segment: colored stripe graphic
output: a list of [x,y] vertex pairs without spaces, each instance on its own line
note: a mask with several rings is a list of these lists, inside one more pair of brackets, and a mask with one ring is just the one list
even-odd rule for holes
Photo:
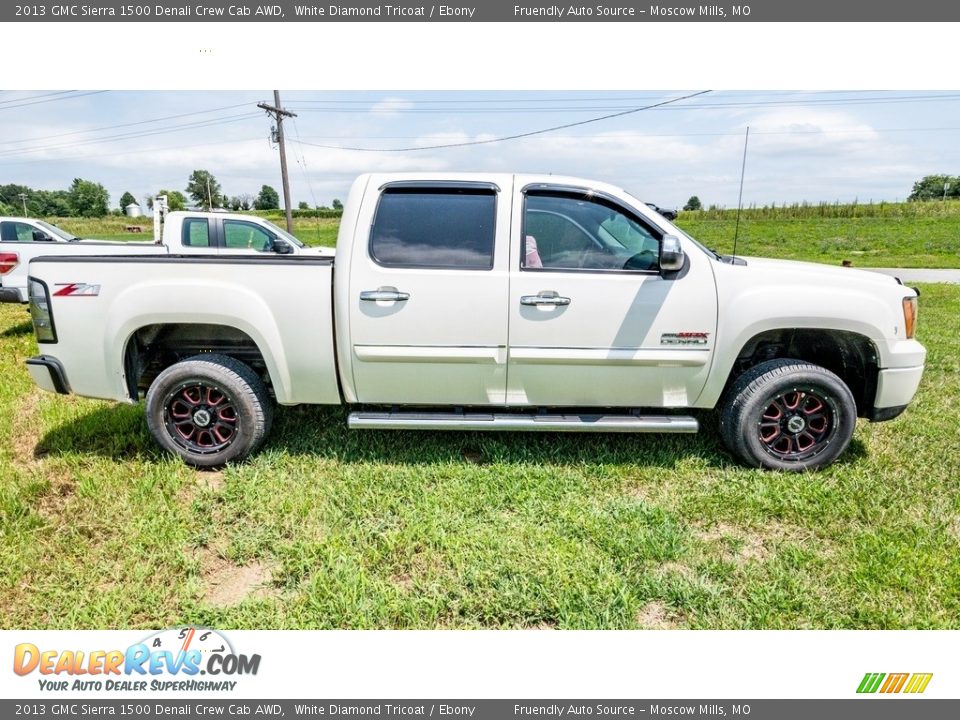
[[882,694],[893,694],[902,693],[916,694],[923,693],[932,679],[933,673],[892,673],[888,675],[883,673],[866,673],[855,691],[860,694],[870,694],[878,692]]
[[914,673],[904,691],[906,693],[923,693],[932,678],[933,673]]
[[899,693],[909,676],[909,673],[890,673],[880,690],[881,693]]
[[885,673],[866,673],[856,692],[859,693],[875,693],[885,675]]

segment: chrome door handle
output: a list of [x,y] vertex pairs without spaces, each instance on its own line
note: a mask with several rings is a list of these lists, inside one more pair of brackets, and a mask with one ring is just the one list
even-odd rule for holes
[[393,290],[379,289],[370,291],[362,291],[360,294],[360,300],[365,301],[407,301],[410,297],[409,293]]
[[551,291],[544,291],[536,295],[531,295],[521,296],[520,301],[521,305],[532,306],[566,306],[571,304],[571,298],[560,296],[555,292]]

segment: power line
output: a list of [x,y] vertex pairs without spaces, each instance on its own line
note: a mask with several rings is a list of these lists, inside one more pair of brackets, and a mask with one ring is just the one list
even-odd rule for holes
[[711,91],[704,90],[650,105],[643,106],[615,113],[541,129],[517,134],[482,140],[468,141],[427,146],[420,146],[386,149],[333,146],[305,143],[304,144],[331,149],[346,150],[366,152],[408,152],[489,144],[512,140],[519,139],[584,125],[633,114],[704,95]]
[[177,132],[188,129],[197,129],[225,124],[259,117],[259,113],[249,112],[217,119],[204,120],[141,132],[125,133],[109,136],[105,136],[74,142],[70,142],[51,145],[27,148],[16,148],[0,151],[0,157],[7,157],[30,153],[74,147],[109,141],[121,141],[134,139],[173,132]]
[[56,97],[38,100],[32,102],[28,102],[15,105],[9,105],[0,107],[0,110],[7,110],[47,103],[73,99],[92,95],[96,95],[111,92],[106,90],[101,90],[74,94],[66,97]]
[[[626,110],[629,106],[611,105],[545,107],[415,107],[382,107],[382,102],[368,101],[366,107],[296,107],[300,112],[351,114],[377,114],[379,109],[385,115],[448,114],[520,114],[586,112]],[[829,98],[798,100],[783,100],[740,102],[712,102],[678,106],[665,109],[686,111],[737,108],[874,105],[938,102],[953,102],[960,99],[960,94],[943,94],[937,95],[858,98]],[[409,102],[415,105],[430,105],[432,101]]]
[[15,144],[62,137],[85,134],[126,127],[136,126],[197,115],[244,107],[248,107],[248,102],[209,109],[189,112],[137,121],[68,132],[22,139],[18,140],[8,140],[0,141],[0,144]]
[[0,105],[4,105],[12,103],[27,101],[40,98],[44,98],[52,96],[57,96],[77,92],[74,90],[69,90],[65,91],[60,91],[24,97],[14,98],[8,100],[0,101]]
[[[814,135],[859,134],[908,132],[935,132],[960,131],[960,126],[954,127],[883,128],[859,129],[759,131],[751,130],[751,136],[764,135]],[[638,133],[614,131],[604,134],[562,135],[551,135],[551,139],[596,139],[649,138],[703,137],[742,137],[741,131],[725,132],[658,133]],[[427,135],[399,136],[371,136],[337,135],[322,136],[318,135],[306,135],[302,137],[315,140],[322,139],[330,140],[339,139],[366,140],[422,140],[431,138]],[[444,135],[436,135],[432,137],[444,137]]]
[[[575,97],[543,98],[532,96],[517,98],[484,98],[480,99],[470,98],[448,99],[414,99],[399,97],[390,97],[377,100],[368,99],[360,100],[345,98],[310,99],[306,98],[290,99],[290,103],[329,103],[352,104],[375,104],[420,102],[434,104],[450,104],[457,103],[470,104],[528,102],[534,103],[565,102],[600,102],[648,100],[662,97],[663,93],[655,95],[591,97]],[[774,92],[745,92],[727,91],[723,93],[723,97],[753,97],[836,94],[853,94],[875,92],[889,92],[881,90],[829,90],[827,91],[794,91]]]

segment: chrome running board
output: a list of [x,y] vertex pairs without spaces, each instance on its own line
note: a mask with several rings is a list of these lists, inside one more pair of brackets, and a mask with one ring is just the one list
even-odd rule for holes
[[391,412],[351,412],[348,418],[348,427],[352,429],[459,430],[482,431],[606,432],[623,433],[695,433],[699,429],[697,420],[689,416],[658,416],[567,414],[493,413]]

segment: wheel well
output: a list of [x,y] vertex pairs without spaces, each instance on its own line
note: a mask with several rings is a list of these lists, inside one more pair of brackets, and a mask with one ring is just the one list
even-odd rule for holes
[[782,358],[803,360],[823,367],[838,375],[848,387],[856,400],[858,416],[866,416],[872,408],[876,392],[879,365],[876,348],[866,336],[847,331],[816,329],[778,329],[764,332],[752,338],[740,351],[727,381],[727,387],[746,370],[765,361]]
[[140,400],[140,392],[145,392],[158,374],[168,367],[186,358],[203,353],[216,353],[235,358],[252,368],[261,378],[273,395],[270,379],[263,355],[256,343],[249,335],[236,328],[213,324],[172,323],[147,325],[134,332],[126,346],[124,362],[128,393],[134,401]]

